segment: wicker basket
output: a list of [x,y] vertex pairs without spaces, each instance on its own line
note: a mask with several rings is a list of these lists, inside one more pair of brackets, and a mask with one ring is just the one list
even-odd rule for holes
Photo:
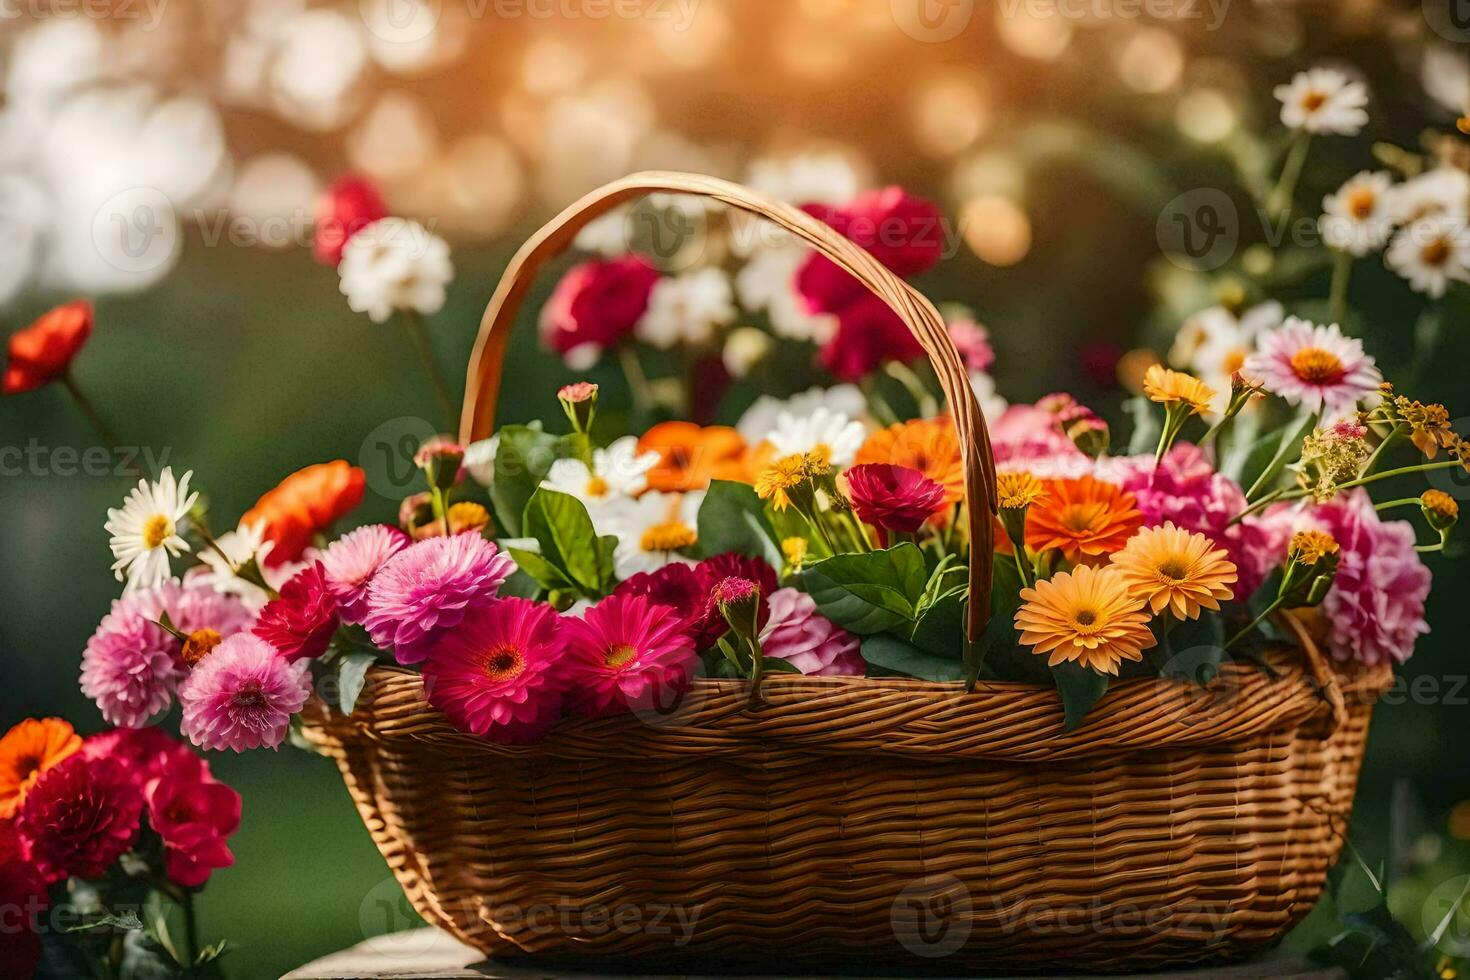
[[[771,676],[755,709],[741,681],[699,680],[678,706],[603,719],[567,721],[537,747],[505,748],[459,733],[424,700],[416,672],[376,668],[354,714],[345,718],[316,701],[307,708],[305,735],[336,760],[368,829],[414,906],[427,919],[488,954],[734,963],[755,958],[826,964],[842,959],[971,968],[1135,969],[1247,954],[1277,942],[1313,906],[1342,845],[1373,701],[1392,681],[1388,670],[1336,673],[1299,628],[1300,648],[1271,655],[1275,675],[1228,663],[1208,688],[1158,679],[1117,683],[1078,730],[1066,733],[1056,691],[1021,683],[944,684],[902,680]],[[914,330],[935,363],[965,447],[970,512],[991,512],[992,466],[985,427],[956,354],[932,305],[852,244],[805,215],[709,177],[657,173],[632,176],[588,196],[535,236],[513,260],[488,310],[471,366],[461,436],[484,437],[491,425],[508,330],[532,275],[593,217],[646,191],[696,192],[771,220],[823,251],[890,303]],[[972,574],[972,595],[988,596],[987,562]],[[972,548],[988,554],[990,522],[981,520]],[[971,634],[983,627],[988,602],[972,602]]]

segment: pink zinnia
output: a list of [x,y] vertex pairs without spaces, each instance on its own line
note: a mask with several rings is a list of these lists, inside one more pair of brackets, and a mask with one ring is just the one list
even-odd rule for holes
[[643,596],[611,596],[588,610],[581,619],[568,619],[565,623],[568,667],[571,673],[570,698],[575,709],[587,715],[603,715],[635,707],[671,703],[688,687],[698,661],[693,642],[682,631],[683,619],[674,609],[653,603]]
[[370,582],[367,597],[367,611],[363,623],[377,647],[393,650],[400,664],[422,663],[437,634],[457,626],[475,606],[493,601],[500,586],[515,568],[513,561],[498,550],[495,544],[474,533],[445,537],[434,537],[415,543],[388,560]]
[[596,354],[615,345],[630,334],[647,309],[652,290],[661,277],[659,272],[641,258],[630,255],[614,259],[589,261],[573,267],[561,279],[543,309],[540,319],[540,332],[543,344],[566,356],[573,351]]
[[1242,374],[1260,381],[1269,392],[1313,412],[1321,412],[1329,421],[1351,413],[1359,401],[1376,393],[1383,379],[1372,357],[1365,354],[1361,340],[1344,336],[1337,325],[1316,325],[1295,317],[1288,317],[1280,327],[1264,334],[1259,339],[1257,352],[1247,357],[1241,369]]
[[292,661],[313,659],[325,652],[339,624],[336,600],[328,588],[322,565],[318,561],[299,572],[281,588],[278,598],[272,600],[260,611],[253,633],[274,647],[280,655]]
[[370,581],[382,566],[410,543],[409,537],[397,528],[380,524],[359,527],[331,544],[320,556],[328,588],[337,600],[341,617],[346,623],[360,623],[367,613],[367,592]]
[[185,888],[203,887],[214,869],[229,868],[235,861],[226,841],[238,828],[241,816],[241,797],[235,790],[210,778],[200,778],[187,773],[164,773],[148,785],[145,794],[150,824],[163,840],[167,874],[170,880]]
[[98,878],[137,840],[143,801],[128,771],[120,763],[107,759],[90,759],[79,752],[46,771],[27,795],[17,817],[17,826],[31,860],[46,882],[55,882],[67,877]]
[[1430,632],[1425,617],[1425,604],[1431,585],[1431,573],[1415,550],[1414,526],[1405,521],[1381,521],[1368,493],[1356,488],[1311,511],[1340,545],[1339,562],[1333,585],[1320,609],[1330,627],[1329,646],[1333,657],[1341,662],[1354,661],[1372,666],[1406,661],[1412,653],[1418,636]]
[[909,533],[917,531],[925,522],[946,505],[946,493],[944,487],[913,468],[890,464],[876,463],[853,466],[846,473],[853,509],[863,522],[885,530]]
[[768,604],[770,617],[760,636],[763,655],[788,661],[804,674],[823,676],[864,676],[866,668],[860,650],[859,638],[838,627],[817,612],[816,604],[810,595],[793,588],[782,588],[770,596]]
[[269,643],[250,633],[240,633],[224,641],[197,664],[178,692],[183,709],[181,729],[195,745],[212,750],[233,749],[237,752],[260,747],[277,747],[284,739],[291,715],[301,710],[311,694],[310,679],[304,663],[293,664],[281,656]]
[[461,730],[498,742],[524,745],[539,740],[558,720],[563,697],[558,671],[562,654],[560,618],[550,606],[518,598],[505,598],[473,610],[456,628],[439,633],[422,668],[425,696]]

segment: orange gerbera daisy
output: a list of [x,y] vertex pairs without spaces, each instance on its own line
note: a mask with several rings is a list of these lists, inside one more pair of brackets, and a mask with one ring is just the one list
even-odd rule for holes
[[27,793],[44,772],[78,751],[83,743],[69,722],[56,718],[23,720],[0,738],[0,819],[10,819],[17,812]]
[[1169,522],[1162,526],[1140,530],[1113,559],[1112,564],[1120,570],[1131,592],[1147,603],[1155,615],[1167,609],[1177,618],[1197,619],[1202,609],[1219,610],[1219,601],[1234,598],[1232,586],[1237,580],[1236,566],[1204,535],[1179,528]]
[[659,424],[648,430],[638,441],[638,453],[658,452],[661,460],[647,475],[648,488],[656,491],[685,492],[707,488],[712,479],[741,480],[747,475],[744,460],[747,447],[744,439],[735,429],[722,426],[703,427],[686,421],[672,421]]
[[355,508],[362,500],[365,484],[365,471],[342,460],[308,466],[290,475],[261,497],[240,521],[243,527],[265,520],[265,539],[275,544],[266,558],[266,564],[275,565],[298,560],[317,534],[323,534],[330,526]]
[[1015,625],[1021,632],[1020,643],[1032,647],[1037,655],[1048,655],[1048,667],[1074,661],[1100,673],[1116,675],[1122,661],[1142,661],[1142,650],[1153,647],[1157,642],[1148,626],[1149,617],[1141,600],[1131,594],[1122,573],[1116,568],[1094,568],[1083,564],[1070,573],[1063,572],[1019,593],[1023,604],[1015,615]]
[[870,435],[857,452],[854,465],[878,463],[896,465],[918,470],[944,488],[947,502],[952,504],[962,499],[964,491],[964,472],[960,444],[952,419],[945,416],[893,424]]
[[1105,564],[1110,554],[1121,549],[1142,524],[1142,514],[1136,509],[1134,497],[1117,486],[1088,476],[1078,479],[1046,480],[1046,495],[1032,504],[1027,514],[1025,541],[1028,548],[1037,553],[1050,549],[1059,549],[1068,561],[1087,564]]

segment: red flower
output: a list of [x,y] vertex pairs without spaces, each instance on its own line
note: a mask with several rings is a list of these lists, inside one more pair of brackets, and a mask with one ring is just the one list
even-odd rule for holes
[[140,793],[154,779],[166,773],[179,777],[202,779],[208,777],[208,767],[204,760],[181,742],[171,737],[157,726],[138,729],[117,728],[88,737],[82,746],[81,754],[90,760],[107,759],[121,764],[127,769]]
[[80,752],[47,772],[27,796],[16,823],[40,876],[49,883],[71,876],[98,878],[125,852],[132,847],[138,837],[143,800],[126,766],[111,759],[89,759]]
[[8,343],[8,363],[0,389],[5,394],[14,394],[39,388],[65,374],[71,362],[90,336],[93,324],[93,307],[86,300],[77,300],[54,308],[27,327],[13,334]]
[[317,534],[322,533],[361,502],[365,485],[365,471],[342,460],[305,467],[289,476],[275,488],[263,495],[240,522],[249,525],[261,519],[266,522],[265,539],[274,544],[264,563],[273,566],[298,560]]
[[327,584],[322,563],[316,562],[295,575],[281,588],[279,597],[269,602],[259,613],[253,633],[270,644],[289,662],[315,658],[325,651],[339,623],[337,603]]
[[[0,938],[0,980],[30,980],[42,956],[42,942],[35,920],[49,905],[46,884],[34,867],[16,855],[6,857],[0,854]],[[6,850],[4,839],[14,837],[13,831],[0,824],[0,853]]]
[[164,774],[149,785],[146,795],[150,824],[164,842],[168,878],[180,886],[194,888],[204,886],[213,870],[233,866],[234,858],[226,841],[238,828],[241,816],[241,796],[231,788],[210,778],[200,779],[185,775]]
[[885,530],[909,533],[916,531],[946,503],[945,488],[916,469],[888,464],[862,464],[850,468],[846,474],[853,507],[859,518],[866,523]]
[[825,368],[840,379],[856,381],[876,370],[887,361],[912,361],[924,355],[923,347],[899,317],[878,297],[867,293],[850,303],[837,314],[838,328],[832,339],[820,351],[820,359]]
[[726,630],[726,626],[716,609],[714,614],[717,622],[711,621],[707,604],[708,587],[696,574],[694,566],[682,563],[672,563],[652,572],[640,572],[623,581],[616,587],[614,594],[620,596],[646,596],[652,603],[674,609],[683,619],[682,631],[694,641],[697,648],[702,649],[714,643]]
[[540,330],[543,342],[562,355],[587,344],[597,351],[611,347],[631,332],[646,310],[652,290],[660,277],[659,272],[637,256],[625,256],[616,259],[585,262],[570,269],[560,281],[541,313]]
[[369,224],[387,216],[388,210],[376,185],[366,178],[350,175],[341,178],[326,189],[317,199],[313,248],[313,254],[317,261],[334,267],[340,263],[343,249],[350,238]]

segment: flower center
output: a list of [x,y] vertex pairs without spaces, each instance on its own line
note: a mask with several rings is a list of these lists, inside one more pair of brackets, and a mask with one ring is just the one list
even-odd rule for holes
[[589,478],[584,488],[584,492],[590,497],[604,497],[609,491],[609,484],[602,478],[595,475]]
[[1290,360],[1290,366],[1299,379],[1309,383],[1322,385],[1333,384],[1341,380],[1346,372],[1341,360],[1333,353],[1318,347],[1304,347],[1293,354]]
[[1093,610],[1084,608],[1077,611],[1074,617],[1074,624],[1080,629],[1084,631],[1090,631],[1095,625],[1098,618],[1097,613]]
[[604,662],[607,667],[614,669],[619,669],[631,663],[637,656],[636,648],[628,644],[620,644],[610,647],[604,656]]
[[674,551],[694,545],[697,540],[697,534],[695,530],[681,521],[675,520],[654,525],[646,529],[641,536],[640,547],[645,552],[661,552]]
[[1247,352],[1243,349],[1237,348],[1230,351],[1225,357],[1223,366],[1225,374],[1233,374],[1241,370],[1247,357]]
[[1089,503],[1085,504],[1074,504],[1067,507],[1061,513],[1061,522],[1064,528],[1075,533],[1085,532],[1093,529],[1105,509],[1105,505],[1098,503]]
[[1376,203],[1376,194],[1370,188],[1360,188],[1351,194],[1346,203],[1346,209],[1351,216],[1360,221],[1365,220],[1372,216]]
[[810,455],[815,457],[819,461],[820,465],[830,465],[832,457],[832,448],[827,443],[819,443],[810,450]]
[[1421,259],[1426,266],[1437,267],[1444,265],[1450,254],[1450,247],[1448,241],[1444,238],[1439,238],[1426,244],[1421,250]]
[[175,533],[175,523],[165,514],[154,514],[147,519],[142,528],[142,535],[145,547],[150,550],[158,547]]
[[1164,579],[1175,582],[1179,582],[1188,578],[1188,570],[1183,560],[1177,557],[1169,557],[1158,566],[1158,573]]
[[234,696],[232,703],[235,708],[250,710],[260,708],[266,705],[267,701],[259,681],[251,680],[239,689]]
[[515,647],[506,646],[492,649],[486,655],[482,664],[482,669],[486,678],[493,681],[503,681],[511,679],[519,675],[525,667],[524,655]]
[[1327,99],[1325,94],[1316,90],[1310,90],[1302,96],[1301,103],[1302,108],[1309,112],[1314,112],[1319,109],[1326,103]]

